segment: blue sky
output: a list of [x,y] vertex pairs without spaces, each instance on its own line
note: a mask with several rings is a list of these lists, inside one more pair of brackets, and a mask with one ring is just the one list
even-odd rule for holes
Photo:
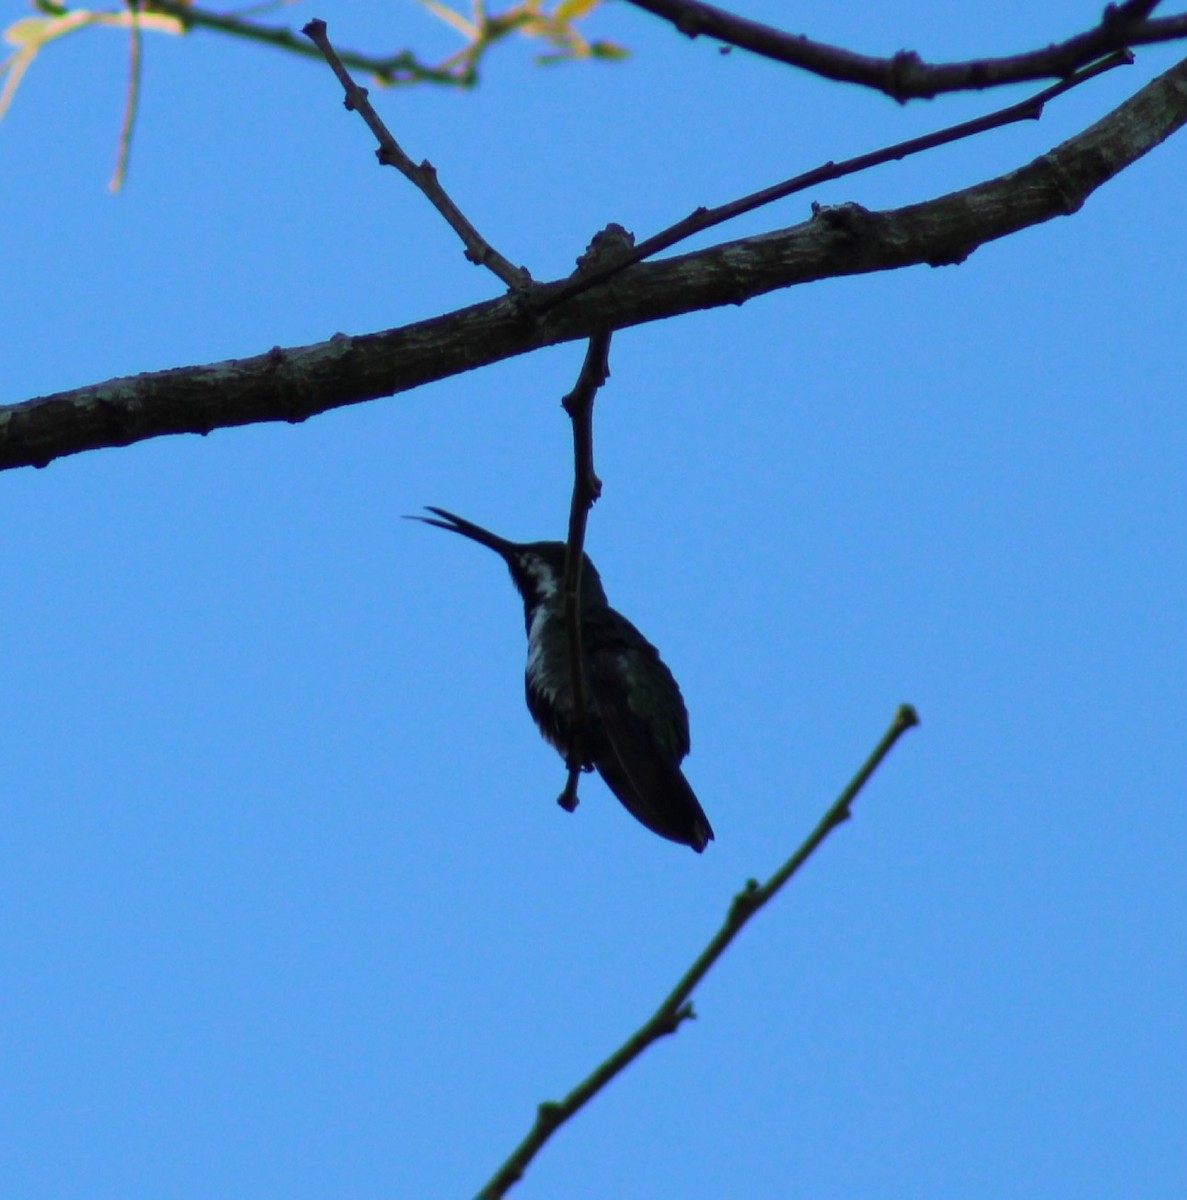
[[[1098,192],[1081,212],[979,250],[965,265],[837,280],[617,335],[597,415],[597,463],[605,485],[587,540],[612,600],[658,644],[685,690],[694,739],[686,770],[718,832],[703,857],[650,836],[591,778],[572,817],[554,805],[564,772],[522,706],[522,608],[495,556],[400,517],[436,503],[524,541],[562,535],[570,485],[569,428],[559,407],[584,350],[570,345],[305,423],[153,441],[2,474],[6,706],[0,878],[0,1174],[6,1196],[128,1198],[471,1196],[527,1130],[537,1102],[564,1094],[648,1015],[713,931],[745,879],[770,874],[812,826],[906,700],[922,715],[842,828],[779,901],[759,916],[696,994],[698,1020],[654,1048],[549,1144],[515,1194],[531,1197],[1181,1197],[1187,1182],[1184,714],[1187,484],[1182,283],[1187,262],[1187,142],[1181,134]],[[4,400],[400,325],[496,295],[417,192],[374,162],[371,141],[323,67],[208,36],[150,40],[129,188],[108,195],[125,78],[125,39],[103,33],[64,40],[33,67],[0,131]],[[644,236],[705,205],[1017,99],[1023,90],[908,107],[679,38],[643,13],[612,3],[590,29],[635,51],[628,64],[535,69],[522,46],[495,53],[476,92],[373,92],[410,155],[430,158],[460,205],[506,255],[544,279],[566,274],[594,231],[613,219]],[[820,189],[741,222],[724,237],[801,222],[812,200],[890,207],[945,193],[1024,163],[1099,117],[1177,58],[1172,46],[1065,97],[1042,120]],[[1038,46],[1090,24],[1100,5],[748,4],[746,12],[874,54],[910,46],[937,60]],[[277,19],[325,18],[339,43],[448,53],[450,38],[411,2],[297,5]]]

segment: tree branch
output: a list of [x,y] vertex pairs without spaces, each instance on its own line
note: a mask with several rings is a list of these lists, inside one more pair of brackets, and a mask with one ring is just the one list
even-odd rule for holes
[[914,51],[901,51],[891,57],[867,56],[761,24],[697,0],[627,0],[632,4],[670,22],[678,31],[692,38],[704,35],[834,81],[853,83],[882,92],[901,102],[956,91],[977,90],[1014,83],[1062,77],[1108,53],[1131,46],[1176,40],[1187,36],[1187,14],[1152,21],[1143,19],[1155,5],[1141,0],[1107,8],[1099,26],[1042,49],[1009,56],[943,64],[928,64]]
[[[320,52],[288,28],[262,25],[239,17],[217,13],[177,0],[146,0],[145,9],[175,17],[186,28],[203,28],[267,45],[307,58],[320,58]],[[351,68],[364,71],[383,84],[392,85],[427,82],[459,86],[471,86],[474,77],[460,78],[444,67],[433,67],[419,62],[411,51],[405,50],[386,56],[375,56],[353,51],[343,51],[340,58]]]
[[486,241],[440,185],[435,168],[426,160],[417,164],[405,153],[369,101],[367,90],[356,84],[329,41],[325,21],[314,19],[305,25],[302,32],[316,45],[344,88],[346,109],[358,112],[379,142],[378,159],[381,164],[394,166],[420,190],[455,232],[464,245],[466,258],[477,265],[486,267],[513,290],[521,290],[531,283],[531,275],[523,268],[514,266]]
[[601,483],[594,470],[592,417],[595,396],[610,374],[608,357],[612,333],[605,331],[592,335],[576,386],[562,399],[562,406],[571,419],[574,449],[574,481],[569,518],[563,588],[573,707],[573,731],[566,784],[557,802],[568,812],[574,811],[578,804],[577,789],[578,779],[585,762],[586,714],[580,603],[580,584],[588,513],[601,494]]
[[[336,335],[327,342],[203,366],[147,373],[0,407],[0,469],[45,464],[60,456],[178,433],[208,433],[213,429],[273,420],[298,422],[331,409],[389,395],[540,348],[719,305],[740,303],[767,292],[828,277],[893,269],[924,263],[935,266],[961,262],[980,245],[1078,209],[1093,191],[1187,123],[1187,64],[1186,60],[1153,81],[1096,124],[1015,171],[934,200],[884,212],[870,212],[856,205],[820,209],[802,225],[631,268],[609,282],[533,321],[514,298],[504,297],[386,332],[359,336]],[[566,280],[540,288],[543,299]]]
[[624,247],[620,257],[577,273],[571,281],[549,295],[546,302],[534,299],[529,302],[535,313],[550,309],[610,278],[631,265],[651,257],[696,234],[821,183],[834,180],[1024,120],[1039,120],[1048,102],[1100,74],[1134,61],[1129,51],[1119,51],[1031,97],[995,112],[840,162],[830,162],[739,199],[711,208],[701,206],[677,223],[635,245]]
[[723,955],[749,920],[783,888],[835,828],[850,818],[852,802],[903,734],[920,722],[911,705],[901,705],[884,736],[848,786],[833,803],[801,846],[763,885],[751,879],[732,902],[726,920],[652,1016],[611,1055],[561,1101],[541,1103],[531,1131],[480,1192],[477,1200],[499,1200],[521,1178],[526,1168],[555,1131],[580,1110],[650,1046],[664,1036],[675,1032],[683,1022],[696,1016],[689,999],[697,985]]

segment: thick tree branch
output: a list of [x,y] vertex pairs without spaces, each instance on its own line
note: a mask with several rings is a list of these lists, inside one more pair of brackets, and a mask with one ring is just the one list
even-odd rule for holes
[[891,57],[867,56],[761,24],[697,0],[627,0],[632,4],[672,23],[677,30],[692,38],[703,35],[832,80],[861,85],[881,92],[901,102],[916,98],[931,98],[942,93],[979,89],[1048,78],[1060,78],[1112,51],[1139,45],[1187,38],[1187,14],[1149,21],[1143,18],[1155,7],[1148,0],[1108,6],[1098,27],[1042,49],[1009,56],[943,64],[928,64],[914,51],[901,51]]
[[522,1176],[526,1168],[555,1131],[581,1109],[657,1040],[676,1031],[682,1023],[695,1015],[689,998],[698,984],[721,957],[750,919],[784,887],[836,827],[850,818],[851,806],[858,794],[903,734],[920,722],[911,705],[901,705],[884,736],[848,786],[833,803],[804,842],[763,885],[752,879],[734,898],[725,921],[651,1017],[562,1101],[541,1103],[531,1131],[480,1192],[477,1200],[499,1200]]
[[534,321],[514,298],[504,297],[391,331],[354,337],[338,334],[327,342],[203,366],[148,373],[0,407],[0,469],[45,464],[60,456],[178,433],[209,433],[212,429],[272,420],[298,422],[331,409],[389,395],[536,349],[718,305],[737,304],[767,292],[828,277],[872,272],[926,263],[935,266],[961,262],[980,245],[1079,208],[1093,191],[1187,123],[1187,60],[1159,77],[1093,126],[1016,171],[927,202],[885,212],[869,212],[855,205],[822,209],[803,225],[635,267]]

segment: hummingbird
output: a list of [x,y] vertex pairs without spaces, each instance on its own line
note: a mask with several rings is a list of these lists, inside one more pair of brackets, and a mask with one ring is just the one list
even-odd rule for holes
[[462,535],[501,556],[523,601],[528,644],[525,680],[527,707],[545,739],[555,747],[571,768],[595,769],[630,814],[656,834],[701,852],[715,834],[680,766],[690,747],[688,715],[679,687],[655,648],[629,620],[610,607],[599,575],[588,556],[584,556],[580,576],[580,618],[584,711],[583,727],[576,729],[563,585],[567,546],[561,541],[514,543],[442,508],[426,506],[434,516],[409,518]]

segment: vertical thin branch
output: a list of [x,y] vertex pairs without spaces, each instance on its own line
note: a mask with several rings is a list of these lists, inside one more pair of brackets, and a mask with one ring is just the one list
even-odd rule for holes
[[562,399],[562,404],[572,423],[574,454],[574,480],[568,529],[563,590],[574,712],[572,746],[567,763],[568,778],[557,803],[568,812],[577,807],[577,784],[584,762],[586,719],[580,603],[581,573],[588,513],[601,494],[601,482],[595,473],[593,446],[593,405],[597,392],[609,376],[610,330],[593,334],[575,388]]
[[120,192],[125,184],[129,167],[131,144],[138,109],[142,72],[142,32],[140,18],[140,0],[127,0],[130,16],[129,74],[123,121],[119,137],[116,168],[108,186],[111,192]]

